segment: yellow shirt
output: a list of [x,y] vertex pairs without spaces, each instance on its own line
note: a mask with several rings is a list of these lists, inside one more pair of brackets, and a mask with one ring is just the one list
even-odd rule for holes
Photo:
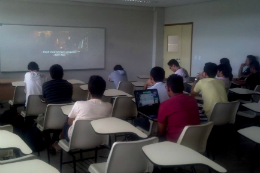
[[203,108],[205,112],[205,114],[209,117],[210,114],[213,107],[216,102],[226,102],[228,101],[227,97],[227,93],[225,89],[225,84],[220,80],[213,78],[206,78],[199,80],[199,82],[195,85],[194,90],[197,94],[198,93],[202,92],[202,97],[204,104],[203,103]]

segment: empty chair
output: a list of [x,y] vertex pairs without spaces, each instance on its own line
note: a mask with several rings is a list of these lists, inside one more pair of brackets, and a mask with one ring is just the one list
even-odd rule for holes
[[214,126],[218,126],[230,124],[234,124],[235,123],[236,115],[238,108],[240,103],[237,101],[233,102],[221,102],[215,103],[215,104],[211,112],[209,119],[210,122],[211,120],[214,124]]
[[11,106],[24,106],[26,100],[25,87],[23,86],[16,86],[14,92],[13,100],[9,100],[10,107]]
[[88,92],[87,90],[83,90],[79,87],[83,84],[75,84],[71,85],[73,86],[73,91],[72,100],[75,101],[87,100],[88,96]]
[[135,87],[134,86],[130,81],[120,81],[118,85],[118,88],[117,89],[125,92],[131,95],[134,95],[134,91]]
[[[68,104],[48,104],[46,108],[45,115],[44,114],[44,119],[42,119],[42,121],[37,123],[37,128],[41,131],[47,131],[47,129],[50,133],[56,131],[60,131],[63,129],[64,125],[65,124],[67,120],[67,116],[64,115],[61,109],[61,107],[66,105]],[[47,145],[48,163],[50,163],[49,147]]]
[[[13,150],[7,149],[9,150],[1,150],[0,153],[0,158],[6,157],[10,157],[13,156]],[[0,126],[0,130],[5,130],[11,132],[13,132],[13,126],[11,125],[3,125],[5,126]]]
[[42,95],[29,95],[27,105],[26,111],[21,111],[21,115],[24,117],[33,116],[38,116],[39,114],[43,114],[45,111],[47,105],[46,103],[42,103],[41,100],[40,96]]
[[153,165],[147,158],[144,154],[142,150],[143,146],[159,142],[157,137],[153,137],[146,139],[137,141],[127,142],[115,142],[113,145],[108,158],[107,162],[91,164],[88,170],[92,173],[138,173],[153,172]]
[[208,138],[213,126],[213,122],[206,122],[208,123],[197,125],[185,126],[185,127],[182,132],[178,139],[177,143],[181,145],[183,145],[192,149],[198,152],[203,153],[204,153],[206,149],[207,143]]
[[155,121],[153,121],[149,119],[150,127],[149,126],[149,131],[146,130],[139,126],[136,126],[136,128],[140,130],[144,133],[149,136],[156,136],[157,134],[157,122]]
[[114,117],[125,120],[130,120],[136,117],[137,115],[137,111],[136,106],[132,99],[134,98],[130,97],[125,97],[121,96],[123,97],[116,97],[113,104],[112,114],[111,112],[112,117]]
[[[97,162],[97,152],[99,148],[103,148],[99,146],[107,145],[108,143],[108,135],[100,135],[95,132],[94,131],[90,123],[92,121],[90,120],[76,120],[75,124],[70,141],[71,142],[68,142],[64,139],[63,139],[59,141],[58,145],[62,148],[60,157],[60,172],[62,172],[62,165],[68,163],[73,163],[74,169],[74,173],[76,173],[76,160],[74,154],[84,151],[90,151],[95,150],[95,162]],[[65,151],[73,157],[73,161],[65,162],[61,161],[63,160],[63,150]],[[86,160],[82,158],[81,158],[81,160]],[[85,158],[88,159],[90,158]]]

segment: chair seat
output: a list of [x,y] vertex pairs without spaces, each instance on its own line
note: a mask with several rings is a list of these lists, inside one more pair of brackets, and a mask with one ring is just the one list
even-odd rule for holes
[[70,151],[69,147],[69,143],[65,140],[67,139],[62,139],[61,141],[60,139],[58,144],[64,151],[69,152]]
[[25,111],[21,111],[21,116],[26,117],[26,112]]
[[9,100],[8,103],[13,106],[14,105],[14,101],[13,100]]
[[249,111],[241,111],[237,112],[237,115],[242,116],[248,118],[255,118],[256,117],[256,113],[252,111],[248,110]]
[[104,163],[99,163],[91,164],[88,169],[90,173],[105,173],[107,162],[102,162]]
[[139,126],[137,126],[135,127],[144,133],[149,136],[150,134],[150,132],[146,130]]

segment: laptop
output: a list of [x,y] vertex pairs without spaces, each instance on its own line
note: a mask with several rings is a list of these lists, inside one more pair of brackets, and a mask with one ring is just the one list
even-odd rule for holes
[[149,118],[153,119],[157,119],[159,107],[160,105],[159,95],[157,89],[150,89],[148,90],[138,90],[134,92],[135,97],[135,101],[137,108],[138,112],[143,115]]

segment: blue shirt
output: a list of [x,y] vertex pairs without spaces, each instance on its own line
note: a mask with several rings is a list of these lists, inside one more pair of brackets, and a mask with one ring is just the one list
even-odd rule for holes
[[123,70],[119,70],[112,72],[109,76],[109,78],[113,81],[114,81],[115,88],[117,88],[120,81],[128,81],[127,75],[125,71]]

